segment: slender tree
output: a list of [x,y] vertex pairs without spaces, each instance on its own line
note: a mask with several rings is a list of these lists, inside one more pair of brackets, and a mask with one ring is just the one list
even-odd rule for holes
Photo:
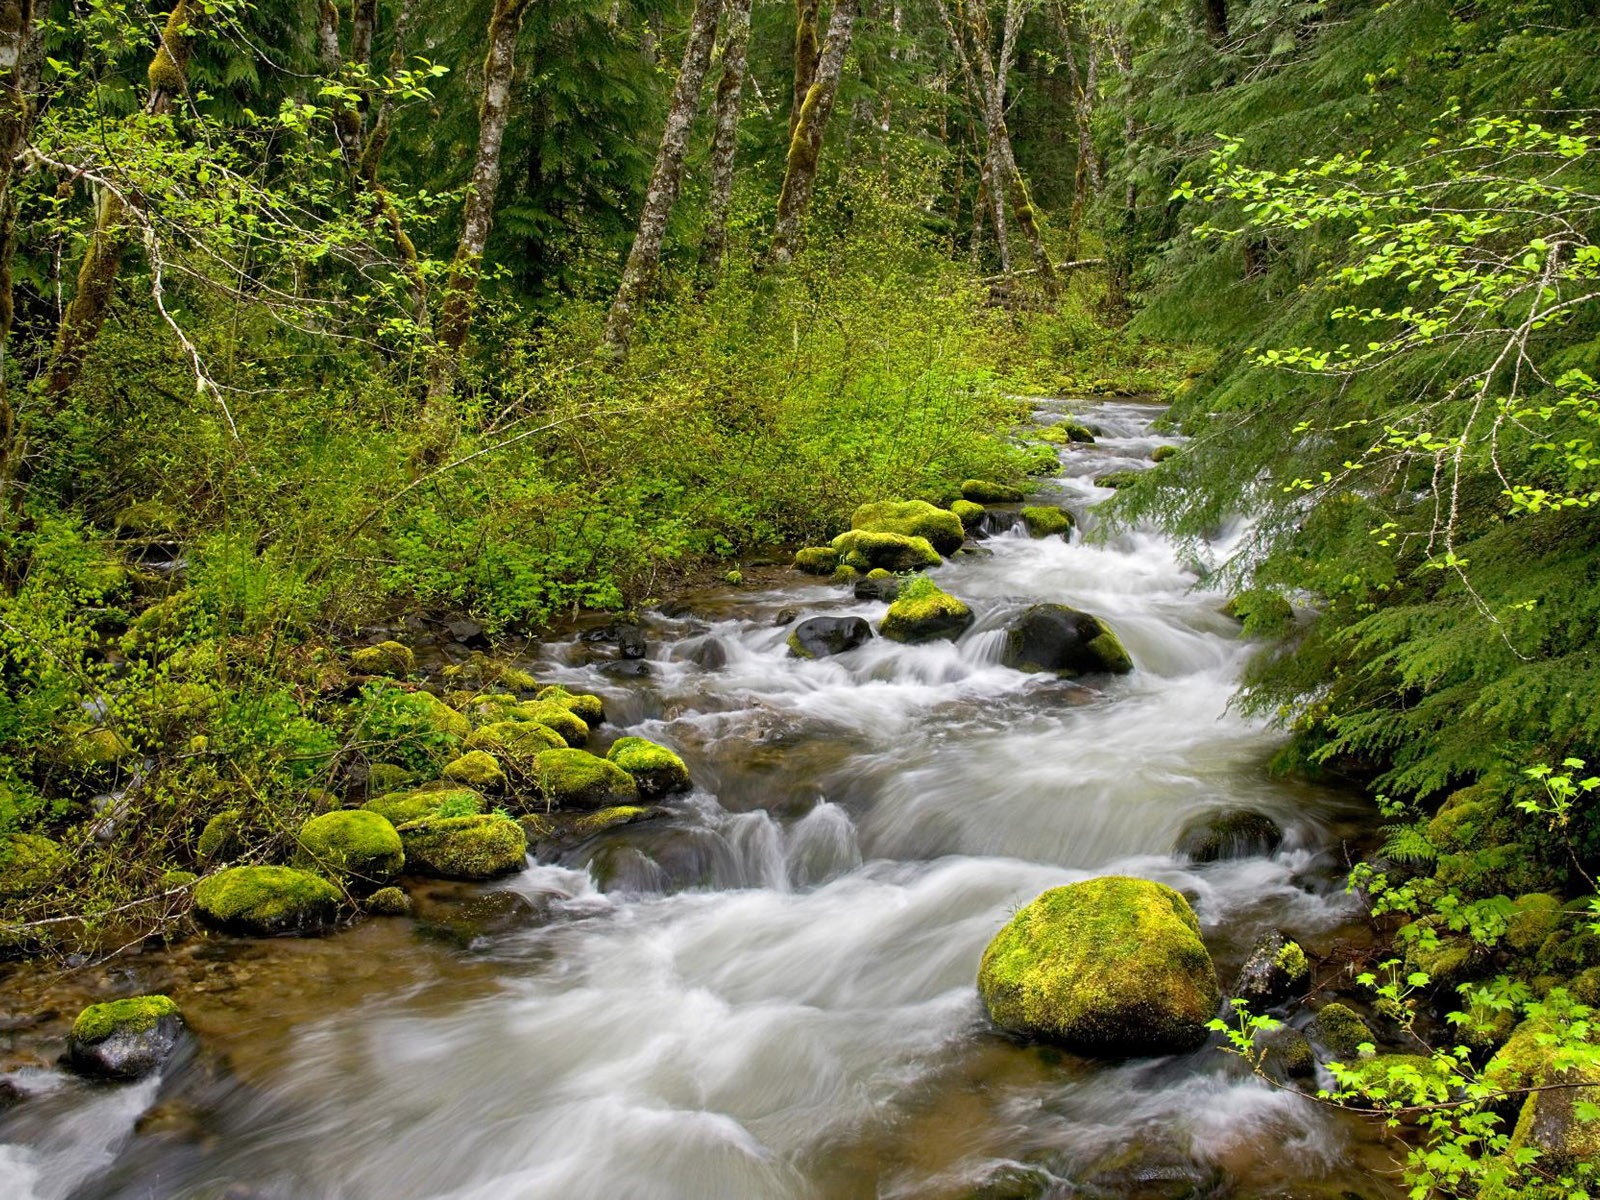
[[728,216],[731,204],[737,134],[744,78],[746,74],[751,23],[751,0],[728,0],[723,44],[722,69],[715,100],[715,128],[712,151],[706,226],[700,251],[701,265],[708,267],[720,267],[726,249]]
[[[1094,143],[1093,118],[1098,90],[1098,41],[1093,35],[1083,36],[1075,24],[1076,8],[1073,0],[1066,0],[1052,8],[1063,42],[1077,136],[1073,199],[1068,228],[1068,261],[1077,258],[1084,215],[1099,195],[1101,188],[1100,164]],[[1080,47],[1084,56],[1083,66],[1079,62]]]
[[820,0],[796,0],[796,22],[792,100],[789,118],[789,137],[792,139],[801,114],[806,96],[816,76],[821,50],[817,34]]
[[482,257],[493,221],[495,199],[500,178],[503,139],[509,118],[517,36],[530,0],[496,0],[487,27],[488,44],[483,71],[483,90],[479,110],[479,135],[463,217],[463,228],[451,266],[437,323],[437,344],[430,372],[429,395],[423,422],[447,437],[449,422],[442,410],[453,385],[458,358],[468,336]]
[[15,248],[16,203],[12,188],[16,161],[24,148],[32,116],[33,65],[36,59],[37,37],[32,0],[7,0],[0,4],[0,514],[8,513],[13,496],[10,486],[17,476],[15,416],[6,384],[5,357],[14,316],[13,267]]
[[617,357],[625,356],[638,308],[656,278],[667,225],[680,190],[689,130],[700,110],[701,95],[715,37],[720,0],[697,0],[684,53],[636,234],[608,315],[604,339],[608,350]]
[[788,262],[799,247],[813,189],[824,135],[836,99],[845,58],[860,9],[860,0],[836,0],[829,20],[828,29],[814,79],[806,93],[790,140],[771,253],[774,262]]

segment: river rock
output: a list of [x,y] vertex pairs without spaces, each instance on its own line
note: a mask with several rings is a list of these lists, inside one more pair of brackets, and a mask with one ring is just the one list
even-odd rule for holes
[[1317,1013],[1310,1028],[1312,1035],[1334,1055],[1345,1061],[1355,1059],[1361,1045],[1376,1042],[1376,1037],[1363,1018],[1346,1004],[1336,1001],[1327,1004]]
[[632,679],[648,677],[654,673],[648,661],[642,660],[618,660],[605,663],[598,667],[599,673],[613,679]]
[[1020,910],[988,945],[979,970],[978,987],[992,1021],[1010,1032],[1055,1042],[1089,1055],[1165,1054],[1195,1049],[1207,1039],[1207,1023],[1216,1015],[1220,994],[1214,966],[1200,937],[1198,920],[1184,897],[1166,885],[1128,877],[1110,876],[1049,890]]
[[438,814],[444,809],[451,816],[473,815],[483,812],[488,805],[482,795],[472,788],[441,782],[416,789],[389,793],[374,798],[361,805],[362,809],[380,815],[397,828],[410,822]]
[[244,866],[225,869],[200,881],[194,888],[195,914],[205,923],[228,932],[257,936],[317,933],[331,926],[337,917],[342,895],[330,882],[308,872],[281,866]]
[[1049,505],[1038,505],[1021,508],[1020,514],[1031,538],[1040,539],[1058,534],[1065,538],[1069,537],[1075,525],[1075,519],[1070,512],[1058,507]]
[[350,660],[352,669],[362,674],[381,675],[403,678],[413,673],[416,668],[415,655],[410,648],[396,641],[388,640],[373,646],[359,648],[351,653]]
[[380,885],[399,873],[404,864],[404,854],[400,836],[389,820],[375,811],[358,809],[329,812],[307,821],[300,830],[299,843],[304,864],[325,872],[332,872],[351,884]]
[[1232,993],[1235,999],[1246,1001],[1254,1012],[1274,1006],[1305,990],[1310,978],[1309,963],[1302,948],[1276,931],[1270,931],[1259,938],[1242,967]]
[[853,530],[836,537],[832,544],[841,565],[863,573],[879,568],[892,572],[905,572],[940,566],[942,558],[927,539],[897,533]]
[[493,878],[525,869],[526,863],[526,842],[521,825],[500,814],[454,817],[431,817],[403,825],[398,830],[403,842],[408,866],[414,872],[447,879],[480,880]]
[[[601,697],[590,693],[574,692],[561,685],[551,685],[539,690],[534,698],[537,703],[558,705],[584,722],[586,734],[590,727],[604,723],[605,719],[604,703]],[[517,711],[521,710],[520,704]]]
[[1064,678],[1093,673],[1125,674],[1132,670],[1132,662],[1119,638],[1100,618],[1060,604],[1039,604],[1024,610],[1007,631],[1001,660],[1005,665],[1026,672],[1052,672]]
[[669,749],[641,737],[624,737],[617,740],[608,751],[607,759],[631,776],[643,798],[652,799],[675,793],[688,792],[691,788],[691,779],[682,758]]
[[159,1068],[176,1050],[185,1034],[185,1024],[177,1004],[165,995],[144,995],[89,1006],[79,1014],[68,1036],[67,1064],[78,1073],[94,1077],[124,1080],[140,1078]]
[[468,619],[462,618],[447,623],[446,628],[453,641],[466,646],[470,649],[485,650],[489,649],[489,641],[481,625]]
[[545,751],[536,759],[536,776],[540,792],[551,807],[596,809],[636,803],[639,791],[633,778],[618,764],[577,749]]
[[822,616],[810,618],[800,623],[789,636],[787,642],[790,656],[806,659],[820,659],[852,650],[864,644],[873,637],[869,622],[859,616],[841,617]]
[[1194,862],[1201,863],[1272,853],[1283,841],[1282,829],[1269,817],[1252,809],[1215,809],[1185,824],[1178,838],[1174,852]]
[[935,587],[930,589],[926,587],[904,593],[891,605],[879,626],[879,631],[885,638],[902,643],[923,643],[942,639],[954,641],[973,624],[975,618],[970,608],[962,601]]
[[966,479],[961,486],[962,498],[968,501],[986,505],[1000,503],[1019,503],[1025,496],[1020,489],[993,481],[977,479]]
[[1499,1088],[1549,1088],[1526,1096],[1512,1134],[1510,1150],[1537,1149],[1540,1167],[1566,1172],[1585,1162],[1600,1162],[1600,1122],[1581,1120],[1577,1105],[1590,1103],[1600,1085],[1600,1072],[1588,1066],[1556,1067],[1558,1030],[1548,1018],[1525,1020],[1491,1061],[1486,1072]]
[[854,582],[854,594],[856,599],[891,603],[897,598],[903,583],[903,578],[881,570],[874,570]]
[[891,533],[923,538],[941,555],[948,555],[960,547],[965,538],[963,523],[955,513],[921,500],[885,501],[862,505],[855,510],[851,524],[853,530]]

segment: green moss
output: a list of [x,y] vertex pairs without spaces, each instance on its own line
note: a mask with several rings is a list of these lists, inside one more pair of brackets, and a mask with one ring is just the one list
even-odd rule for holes
[[415,655],[409,647],[391,639],[375,645],[354,650],[350,656],[351,667],[356,671],[365,674],[403,678],[412,674],[416,668]]
[[508,720],[486,725],[475,731],[466,741],[467,749],[489,753],[510,773],[519,777],[526,777],[531,774],[537,755],[545,750],[566,748],[567,743],[561,735],[545,725],[529,721]]
[[690,790],[691,782],[686,766],[678,755],[665,747],[639,737],[623,737],[613,744],[607,755],[608,760],[614,763],[633,778],[642,796],[649,798]]
[[142,1033],[154,1028],[164,1017],[181,1017],[179,1006],[166,995],[150,994],[91,1005],[82,1010],[74,1022],[69,1035],[78,1044],[97,1044],[116,1033]]
[[1221,996],[1215,970],[1199,934],[1199,923],[1185,898],[1165,885],[1128,877],[1110,876],[1049,890],[1019,911],[991,942],[983,956],[977,985],[993,1021],[1010,1031],[1057,1040],[1088,1053],[1163,1052],[1193,1049],[1204,1041]]
[[362,809],[380,815],[396,827],[436,814],[442,809],[448,807],[453,810],[467,809],[455,815],[472,815],[483,811],[487,804],[478,792],[468,787],[445,785],[387,794],[373,799],[362,805]]
[[197,882],[200,876],[193,872],[179,869],[170,869],[163,872],[160,881],[160,888],[168,891],[187,888]]
[[538,786],[547,803],[554,807],[595,809],[630,804],[638,798],[638,788],[632,776],[615,763],[577,749],[545,751],[538,757],[536,767]]
[[319,931],[335,920],[342,895],[329,881],[303,870],[276,866],[246,866],[229,868],[201,880],[194,889],[195,912],[203,921],[230,931],[262,935]]
[[985,507],[981,504],[965,499],[958,499],[951,503],[950,509],[958,518],[965,529],[971,529],[977,526],[982,520],[986,512]]
[[1307,979],[1310,973],[1310,965],[1303,949],[1296,941],[1287,941],[1281,948],[1275,958],[1276,965],[1290,980],[1298,982]]
[[795,568],[807,574],[820,575],[829,575],[837,568],[840,553],[830,546],[803,548],[796,553],[794,559]]
[[526,840],[521,826],[509,818],[496,814],[470,816],[425,818],[399,827],[408,865],[414,872],[446,878],[474,880],[494,878],[525,867]]
[[501,790],[506,784],[506,774],[494,756],[482,750],[469,751],[446,765],[441,772],[445,779],[466,785],[481,791]]
[[1152,462],[1158,464],[1169,460],[1177,456],[1180,452],[1177,446],[1166,445],[1155,448],[1150,457]]
[[592,694],[574,693],[562,686],[549,686],[538,692],[535,700],[558,703],[577,716],[590,727],[604,722],[604,705],[600,697]]
[[1311,1029],[1318,1040],[1334,1054],[1345,1060],[1352,1060],[1358,1055],[1360,1045],[1373,1043],[1376,1039],[1367,1024],[1355,1011],[1345,1004],[1335,1001],[1324,1006],[1316,1015]]
[[581,746],[587,743],[590,731],[586,721],[563,704],[552,700],[520,703],[510,714],[513,719],[545,725],[559,734],[569,746]]
[[240,853],[245,845],[242,833],[244,816],[239,810],[230,809],[213,816],[203,828],[196,844],[196,856],[203,865],[215,865],[227,861]]
[[23,833],[0,834],[0,898],[11,898],[29,895],[45,886],[67,862],[67,855],[58,843],[42,835]]
[[431,692],[417,691],[409,697],[411,710],[438,732],[455,738],[464,739],[471,734],[472,727],[470,720],[463,714],[451,708]]
[[1054,506],[1027,506],[1020,511],[1030,536],[1034,538],[1042,538],[1057,534],[1066,535],[1075,527],[1075,520],[1070,512]]
[[854,566],[847,565],[840,565],[834,572],[829,580],[836,585],[852,585],[861,574]]
[[965,538],[963,523],[957,514],[921,500],[884,501],[862,505],[856,509],[852,517],[851,528],[857,531],[892,533],[925,539],[940,555],[949,554],[960,548]]
[[583,838],[593,837],[608,830],[648,818],[653,814],[651,809],[638,806],[615,806],[582,816],[571,825],[574,837]]
[[840,557],[840,564],[859,572],[880,568],[897,573],[939,566],[943,559],[926,539],[893,533],[853,530],[834,539],[833,547]]
[[974,617],[970,607],[960,600],[931,585],[931,581],[924,580],[925,587],[906,586],[887,611],[879,626],[879,632],[886,638],[905,643],[917,643],[943,639],[954,640],[973,623]]
[[1505,943],[1521,954],[1532,954],[1561,928],[1565,919],[1560,898],[1548,893],[1531,893],[1518,897],[1514,902],[1515,911],[1508,921]]
[[1285,1026],[1267,1036],[1265,1043],[1266,1061],[1281,1076],[1291,1078],[1302,1078],[1314,1076],[1316,1067],[1316,1058],[1309,1040],[1299,1032]]
[[117,731],[103,726],[96,726],[79,730],[72,738],[68,758],[72,766],[82,769],[92,769],[111,766],[128,758],[134,751],[126,737]]
[[1252,589],[1230,598],[1221,609],[1222,614],[1242,624],[1244,633],[1251,636],[1267,636],[1282,632],[1294,623],[1294,610],[1285,598],[1276,592],[1266,589]]
[[962,498],[968,501],[983,504],[996,504],[1019,503],[1023,500],[1024,494],[1020,489],[993,481],[977,479],[967,479],[962,482],[961,487]]
[[1135,470],[1125,470],[1102,473],[1093,479],[1095,486],[1104,488],[1117,489],[1131,485],[1137,481],[1142,472]]
[[299,836],[303,864],[361,880],[379,882],[389,879],[403,868],[404,856],[400,837],[389,820],[373,811],[359,809],[332,812],[313,818],[302,826]]
[[539,685],[535,677],[527,671],[503,660],[491,657],[480,652],[474,652],[467,661],[445,667],[440,674],[454,685],[480,690],[496,686],[513,693],[537,691]]
[[383,916],[403,916],[410,915],[412,908],[411,899],[404,890],[396,886],[389,886],[377,890],[363,902],[363,910],[372,915]]
[[1484,795],[1479,788],[1460,790],[1449,796],[1427,826],[1428,840],[1442,851],[1453,851],[1468,848],[1478,840],[1482,832],[1498,816],[1499,804],[1497,799]]
[[405,767],[387,763],[376,763],[369,766],[366,784],[368,794],[375,796],[401,790],[412,774]]

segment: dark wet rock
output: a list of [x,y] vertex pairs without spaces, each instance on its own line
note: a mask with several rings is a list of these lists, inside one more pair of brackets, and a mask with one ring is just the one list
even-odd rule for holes
[[1310,972],[1309,964],[1302,948],[1276,931],[1270,931],[1259,938],[1241,969],[1232,994],[1235,999],[1246,1001],[1254,1012],[1277,1005],[1304,991],[1309,982]]
[[591,839],[618,829],[669,816],[669,810],[657,806],[621,805],[586,813],[529,814],[519,819],[531,850],[541,861],[549,861]]
[[638,626],[629,622],[617,621],[602,627],[584,632],[579,639],[585,643],[613,645],[623,660],[635,660],[644,658],[648,649],[643,630]]
[[1028,608],[1015,620],[1007,631],[1001,660],[1006,666],[1027,672],[1051,672],[1066,678],[1093,673],[1123,674],[1132,670],[1132,661],[1116,634],[1098,617],[1058,604],[1040,604]]
[[680,600],[666,602],[658,606],[656,611],[668,619],[677,619],[687,616],[693,611],[691,606],[688,602]]
[[1283,831],[1272,818],[1250,809],[1218,809],[1202,815],[1188,823],[1180,834],[1175,847],[1175,853],[1197,863],[1210,862],[1272,853],[1283,842]]
[[774,627],[784,627],[796,621],[800,614],[798,609],[785,607],[775,615],[772,623]]
[[624,679],[641,678],[651,676],[653,671],[649,663],[641,659],[627,659],[604,663],[598,667],[598,671],[609,678]]
[[1314,1078],[1316,1070],[1316,1058],[1310,1042],[1303,1034],[1286,1025],[1263,1036],[1262,1047],[1265,1052],[1265,1067],[1278,1078],[1299,1080]]
[[12,1080],[6,1079],[0,1079],[0,1113],[19,1104],[27,1099],[27,1092],[19,1085]]
[[471,620],[459,619],[447,623],[446,628],[453,641],[473,649],[484,650],[489,648],[489,641],[481,625]]
[[897,598],[903,582],[902,578],[885,571],[874,571],[854,581],[854,594],[856,599],[891,603]]
[[718,670],[726,666],[728,659],[727,649],[719,637],[707,636],[685,644],[679,649],[683,660],[691,662],[705,670]]
[[859,616],[835,617],[822,616],[810,618],[800,623],[791,634],[788,640],[789,653],[795,657],[810,659],[824,658],[858,648],[873,637],[869,622]]
[[75,1072],[94,1077],[123,1080],[140,1078],[160,1068],[180,1046],[186,1028],[179,1008],[170,998],[162,995],[143,995],[90,1006],[79,1014],[68,1037],[67,1063]]
[[507,935],[538,926],[548,918],[548,906],[538,903],[521,893],[507,890],[495,890],[465,897],[454,903],[431,903],[416,926],[421,936],[466,948],[485,938]]

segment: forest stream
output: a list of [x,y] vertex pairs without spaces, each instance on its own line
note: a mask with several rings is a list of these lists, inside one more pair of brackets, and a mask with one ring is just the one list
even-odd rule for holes
[[[794,615],[882,615],[884,605],[796,573],[774,586],[719,587],[645,615],[643,667],[604,657],[578,633],[537,645],[525,663],[539,678],[605,697],[608,736],[639,733],[680,751],[697,786],[665,818],[613,830],[510,879],[487,885],[416,882],[414,918],[372,918],[323,939],[201,939],[94,968],[123,986],[171,989],[196,1034],[196,1049],[155,1078],[109,1087],[63,1074],[43,1052],[75,1010],[72,977],[61,983],[60,1020],[5,1030],[9,1084],[28,1098],[0,1114],[0,1194],[20,1200],[530,1198],[713,1198],[1212,1197],[1382,1200],[1396,1157],[1367,1123],[1260,1080],[1214,1042],[1189,1055],[1102,1063],[1000,1037],[987,1023],[973,985],[980,954],[1011,912],[1046,888],[1112,872],[1159,880],[1191,897],[1226,992],[1256,937],[1272,928],[1298,939],[1321,962],[1369,939],[1361,907],[1345,890],[1346,846],[1371,820],[1358,799],[1268,773],[1280,734],[1230,708],[1242,666],[1254,650],[1171,543],[1150,531],[1034,540],[1001,518],[985,539],[932,574],[979,617],[959,641],[906,646],[882,639],[820,662],[789,657],[785,642]],[[1125,641],[1136,671],[1079,685],[999,665],[1006,620],[1044,600],[1102,615]],[[1041,422],[1071,413],[1099,430],[1097,444],[1064,449],[1062,473],[1038,486],[1093,527],[1098,474],[1149,465],[1156,406],[1048,400]],[[1269,814],[1286,834],[1274,852],[1193,865],[1172,851],[1185,824],[1223,805]],[[1218,561],[1241,531],[1230,530],[1210,550]]]

